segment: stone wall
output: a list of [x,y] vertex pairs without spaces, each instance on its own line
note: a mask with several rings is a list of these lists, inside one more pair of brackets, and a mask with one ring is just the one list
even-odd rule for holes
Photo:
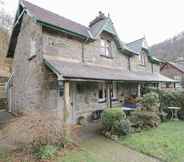
[[131,70],[133,71],[137,71],[135,72],[139,71],[148,72],[152,72],[152,64],[150,62],[146,53],[142,51],[142,55],[146,56],[145,57],[145,65],[142,65],[139,59],[139,57],[140,56],[136,55],[130,58],[131,66]]
[[[13,96],[12,100],[13,104],[12,111],[17,112],[31,111],[38,110],[42,111],[43,108],[46,112],[51,110],[56,111],[57,109],[58,96],[57,85],[56,86],[57,80],[57,76],[55,75],[49,70],[46,67],[43,63],[42,46],[43,39],[42,34],[42,27],[34,23],[31,17],[25,15],[22,23],[21,30],[19,35],[13,63],[13,71],[14,75],[12,92],[13,90]],[[31,43],[32,41],[36,41],[34,48]],[[31,52],[35,52],[35,55],[31,55]]]
[[99,83],[95,82],[72,82],[71,87],[71,101],[74,109],[75,115],[75,120],[79,117],[84,115],[85,113],[88,114],[89,112],[93,112],[97,110],[101,110],[107,107],[107,105],[104,101],[104,103],[99,103],[98,96],[99,87]]
[[[96,111],[98,110],[102,110],[108,107],[108,99],[104,100],[104,102],[100,102],[99,97],[99,85],[103,85],[106,86],[106,83],[104,82],[70,82],[70,96],[73,114],[72,115],[73,123],[75,123],[77,122],[79,117],[86,117],[90,115],[91,115],[91,113]],[[116,99],[117,100],[112,101],[112,106],[121,106],[120,100],[122,97],[122,96],[126,97],[132,95],[136,95],[137,93],[137,84],[135,83],[118,83],[116,82],[117,87],[116,88],[116,92],[114,89],[114,95]]]
[[80,42],[79,40],[75,40],[67,37],[60,33],[54,33],[49,31],[44,30],[43,39],[44,40],[43,45],[43,53],[47,55],[55,56],[63,58],[63,60],[73,61],[77,62],[81,62],[84,61],[84,63],[93,64],[100,66],[115,68],[124,69],[124,70],[128,70],[128,60],[127,56],[119,52],[116,46],[114,41],[112,41],[112,58],[108,58],[101,56],[101,54],[100,41],[98,37],[97,40],[93,42],[89,43]]

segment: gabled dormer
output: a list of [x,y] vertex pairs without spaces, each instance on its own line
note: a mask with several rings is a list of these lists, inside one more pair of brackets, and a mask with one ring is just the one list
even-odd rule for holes
[[[100,11],[98,16],[93,20],[90,22],[89,27],[90,32],[95,40],[101,38],[102,40],[101,42],[102,46],[106,46],[107,48],[111,47],[109,45],[110,41],[114,41],[118,50],[123,54],[124,54],[128,56],[132,56],[136,54],[135,51],[131,50],[128,46],[119,39],[118,33],[117,33],[113,23],[112,20],[108,14],[108,16],[104,16],[106,15]],[[110,36],[109,38],[111,39],[104,40],[104,35],[108,35]],[[108,55],[108,53],[105,54]]]
[[114,26],[112,21],[110,17],[111,16],[106,17],[105,14],[100,11],[98,16],[93,20],[91,21],[89,25],[90,30],[91,34],[92,32],[93,38],[97,38],[102,32],[106,32],[110,34],[113,34],[111,35],[115,37],[116,35],[117,37],[117,33]]
[[152,55],[149,48],[147,41],[145,37],[141,38],[132,42],[128,43],[127,46],[138,54],[139,62],[141,65],[145,65],[146,63],[146,57],[147,57],[149,62],[152,63],[154,63],[159,64],[160,62],[152,56]]

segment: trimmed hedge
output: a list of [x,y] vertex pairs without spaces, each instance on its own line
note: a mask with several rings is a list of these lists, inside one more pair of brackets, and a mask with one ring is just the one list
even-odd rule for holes
[[126,120],[126,115],[122,109],[120,108],[109,108],[105,110],[104,110],[102,114],[102,121],[104,128],[105,132],[110,132],[110,134],[120,134],[125,135],[129,133],[130,128],[129,121]]

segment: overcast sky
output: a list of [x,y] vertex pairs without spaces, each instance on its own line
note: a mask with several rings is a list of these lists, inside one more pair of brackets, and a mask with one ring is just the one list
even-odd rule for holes
[[[154,44],[169,38],[183,31],[184,31],[184,0],[59,0],[27,0],[42,7],[48,9],[65,17],[71,19],[80,23],[86,26],[98,13],[98,11],[103,11],[106,15],[109,13],[117,31],[119,33],[119,37],[125,42],[129,42],[137,39],[145,35],[147,39],[149,45]],[[3,0],[6,5],[6,10],[14,15],[16,11],[18,4],[18,0]]]

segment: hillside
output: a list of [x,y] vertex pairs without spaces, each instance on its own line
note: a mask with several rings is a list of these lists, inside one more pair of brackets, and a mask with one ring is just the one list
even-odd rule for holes
[[171,61],[184,59],[184,32],[183,32],[179,34],[170,39],[164,41],[158,44],[152,46],[151,49],[152,54],[157,57],[163,60],[167,61]]

